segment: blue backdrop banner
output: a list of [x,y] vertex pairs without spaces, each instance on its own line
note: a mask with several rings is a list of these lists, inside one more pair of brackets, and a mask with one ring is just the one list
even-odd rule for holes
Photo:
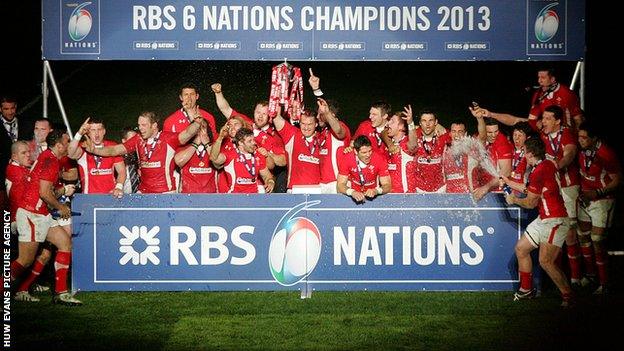
[[293,60],[564,60],[580,60],[584,58],[585,36],[585,0],[556,0],[420,0],[364,0],[360,1],[270,0],[227,1],[189,0],[172,1],[156,0],[77,1],[71,0],[43,0],[43,58],[50,60],[279,60],[286,58]]
[[435,194],[421,195],[386,195],[360,205],[342,195],[177,195],[131,195],[119,200],[103,195],[77,195],[72,205],[73,210],[82,214],[74,217],[73,289],[89,291],[121,290],[273,290],[310,288],[320,290],[511,290],[518,276],[508,270],[508,263],[525,221],[520,208],[504,206],[502,195],[491,194],[475,205],[468,195]]

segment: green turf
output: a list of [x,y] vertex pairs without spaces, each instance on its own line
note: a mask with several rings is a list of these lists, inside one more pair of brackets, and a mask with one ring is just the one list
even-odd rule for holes
[[78,295],[86,304],[81,307],[54,306],[46,295],[38,295],[45,299],[39,303],[13,303],[13,343],[17,348],[33,350],[37,345],[52,350],[89,349],[125,350],[130,349],[153,350],[299,350],[359,350],[363,349],[458,350],[526,350],[567,348],[587,340],[599,340],[606,345],[618,336],[608,332],[608,325],[622,325],[624,301],[619,294],[604,300],[585,296],[576,309],[569,311],[559,309],[559,297],[552,292],[541,298],[529,301],[512,302],[510,293],[474,292],[458,293],[436,292],[315,292],[312,299],[300,300],[297,292],[246,292],[228,293],[206,292],[158,293],[82,293]]

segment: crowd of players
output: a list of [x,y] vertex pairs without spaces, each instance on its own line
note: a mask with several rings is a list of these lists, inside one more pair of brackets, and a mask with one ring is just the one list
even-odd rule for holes
[[[516,247],[521,287],[513,297],[522,299],[534,297],[531,251],[539,247],[539,263],[562,293],[564,307],[574,301],[574,287],[596,282],[596,293],[605,293],[608,285],[605,231],[610,224],[614,206],[614,193],[622,178],[619,163],[612,149],[601,141],[591,121],[585,121],[576,96],[569,88],[557,82],[553,70],[539,70],[538,77],[539,88],[535,93],[528,118],[497,113],[473,103],[469,110],[477,121],[478,133],[468,137],[465,123],[460,120],[452,122],[448,130],[440,125],[434,111],[424,110],[414,115],[410,105],[395,113],[385,101],[370,105],[369,115],[352,134],[346,124],[340,120],[337,105],[320,90],[320,79],[310,70],[309,84],[317,101],[316,111],[302,110],[298,120],[288,118],[300,106],[295,102],[289,111],[278,110],[274,118],[269,118],[269,102],[257,102],[252,119],[230,106],[219,83],[211,85],[218,108],[228,121],[217,131],[214,115],[198,107],[199,91],[193,84],[181,86],[179,97],[182,106],[161,123],[154,112],[142,112],[137,119],[138,128],[124,128],[121,144],[106,140],[106,125],[101,119],[88,118],[73,137],[44,119],[35,120],[34,138],[28,141],[19,140],[14,100],[2,99],[2,117],[7,137],[12,141],[10,161],[6,169],[6,186],[14,229],[18,234],[19,256],[11,262],[11,279],[19,282],[14,298],[21,301],[39,301],[29,291],[51,257],[54,248],[55,293],[53,301],[69,305],[81,305],[67,287],[67,274],[71,261],[71,212],[69,199],[76,190],[86,194],[110,194],[118,198],[127,193],[269,193],[284,190],[290,193],[346,194],[357,204],[387,193],[470,193],[477,201],[489,192],[507,190],[506,201],[510,204],[539,209],[539,215],[528,227]],[[568,257],[570,277],[566,277],[558,260],[564,243]],[[514,126],[511,139],[499,131],[499,123]]]

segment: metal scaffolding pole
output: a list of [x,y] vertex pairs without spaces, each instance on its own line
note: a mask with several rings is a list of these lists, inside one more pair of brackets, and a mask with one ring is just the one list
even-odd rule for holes
[[[47,73],[51,83],[55,96],[60,111],[68,132],[71,135],[73,135],[62,101],[57,85],[50,66],[49,61],[44,60],[44,69]],[[45,99],[44,102],[45,105]]]
[[43,112],[42,116],[47,119],[48,117],[48,96],[49,96],[47,68],[46,64],[44,62],[43,69],[43,82],[42,86],[43,108]]

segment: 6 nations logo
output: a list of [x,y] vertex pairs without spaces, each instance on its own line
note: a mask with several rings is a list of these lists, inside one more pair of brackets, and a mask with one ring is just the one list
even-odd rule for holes
[[100,54],[100,32],[99,9],[99,0],[95,0],[83,2],[77,2],[69,0],[60,0],[61,8],[61,54]]
[[552,1],[534,0],[527,0],[527,9],[528,13],[527,18],[527,55],[566,55],[567,49],[567,0]]
[[275,280],[280,284],[286,286],[291,286],[298,283],[312,273],[318,262],[320,257],[322,244],[320,231],[314,222],[305,217],[295,215],[302,211],[321,202],[319,201],[312,201],[297,205],[283,216],[274,231],[269,248],[269,264],[271,272]]

